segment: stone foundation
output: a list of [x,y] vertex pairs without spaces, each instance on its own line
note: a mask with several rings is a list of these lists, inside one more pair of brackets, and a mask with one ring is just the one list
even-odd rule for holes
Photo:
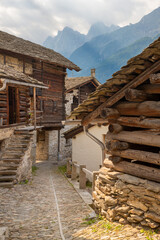
[[36,149],[35,148],[36,132],[37,131],[34,131],[29,143],[27,150],[26,152],[25,150],[24,157],[23,155],[22,160],[17,170],[16,178],[17,182],[24,181],[22,180],[30,179],[32,175],[32,166],[35,162]]
[[95,189],[93,192],[93,201],[96,211],[107,218],[110,221],[118,221],[122,224],[131,223],[141,224],[143,226],[147,226],[153,228],[157,228],[160,223],[160,184],[158,183],[146,180],[126,174],[118,172],[112,171],[104,167],[100,169],[99,174],[95,183]]

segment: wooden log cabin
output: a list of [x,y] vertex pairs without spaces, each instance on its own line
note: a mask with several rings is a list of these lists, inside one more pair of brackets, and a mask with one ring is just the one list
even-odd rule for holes
[[[20,72],[9,66],[0,64],[0,129],[22,125],[28,125],[30,120],[34,120],[35,119],[30,119],[30,100],[29,96],[30,88],[36,89],[47,89],[48,87],[44,84],[41,82]],[[32,121],[31,124],[33,123]]]
[[120,71],[114,73],[112,78],[108,80],[93,93],[71,114],[70,119],[75,120],[80,120],[82,125],[86,126],[91,123],[109,124],[109,130],[106,134],[106,139],[105,144],[107,156],[104,160],[103,166],[99,171],[99,175],[95,182],[95,188],[93,195],[95,209],[111,221],[118,221],[121,223],[139,223],[143,226],[148,226],[152,228],[158,228],[160,221],[160,203],[159,199],[160,189],[160,157],[159,153],[160,141],[160,71],[160,37],[141,53],[128,61],[126,66],[122,67]]
[[49,88],[41,82],[20,72],[9,66],[0,64],[0,187],[12,187],[14,183],[27,179],[31,176],[31,167],[35,156],[33,153],[33,145],[35,145],[34,139],[36,123],[36,108],[34,107],[34,123],[30,117],[30,101],[29,94],[30,88],[34,88],[34,106],[36,105],[36,99],[35,97],[36,89],[44,89]]
[[65,81],[65,85],[66,91],[65,90],[66,100],[66,115],[69,116],[70,114],[74,109],[75,108],[85,100],[86,100],[89,94],[95,91],[97,87],[101,85],[99,81],[96,79],[95,74],[95,69],[91,69],[91,74],[90,76],[78,77],[66,77]]
[[[36,116],[42,121],[36,121],[42,128],[37,134],[37,158],[40,160],[47,160],[50,154],[51,156],[53,151],[57,151],[57,147],[55,150],[52,144],[57,145],[57,140],[60,135],[59,132],[62,127],[61,121],[65,119],[65,83],[66,69],[75,70],[79,72],[80,68],[58,53],[50,49],[48,49],[42,46],[4,32],[0,31],[0,64],[4,65],[11,66],[18,71],[30,76],[45,84],[50,88],[46,89],[37,89],[36,94],[37,98],[36,103],[37,112],[39,112],[39,116]],[[33,90],[31,87],[29,94],[32,103],[31,112],[33,109]],[[4,121],[3,124],[7,122]]]

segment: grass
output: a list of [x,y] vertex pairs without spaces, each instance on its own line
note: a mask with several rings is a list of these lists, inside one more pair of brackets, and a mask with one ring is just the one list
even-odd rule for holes
[[27,179],[25,180],[24,180],[18,183],[21,184],[28,184],[29,180]]
[[86,187],[91,188],[92,188],[92,181],[91,183],[88,179],[87,181],[86,183]]
[[67,169],[66,165],[62,165],[64,166],[59,166],[58,169],[64,176],[65,174]]
[[32,174],[35,174],[38,168],[39,167],[33,166],[32,167]]
[[149,230],[141,229],[140,232],[144,234],[147,240],[153,240],[153,235],[157,234],[156,233],[154,230],[150,229]]

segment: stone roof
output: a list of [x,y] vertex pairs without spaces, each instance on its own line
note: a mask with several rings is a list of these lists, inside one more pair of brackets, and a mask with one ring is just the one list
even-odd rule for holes
[[33,84],[39,86],[46,86],[45,84],[25,74],[16,70],[12,67],[5,65],[0,64],[0,79],[7,79],[12,80],[23,83]]
[[95,92],[91,93],[85,101],[76,108],[74,110],[69,117],[71,119],[83,119],[92,112],[94,111],[101,105],[105,102],[112,97],[114,98],[114,95],[120,91],[123,87],[135,79],[138,75],[142,74],[145,70],[160,60],[160,38],[159,38],[151,44],[138,55],[132,58],[128,61],[126,66],[124,66],[117,72],[113,74],[111,79],[109,79],[103,84],[97,88]]
[[96,87],[101,85],[99,81],[94,77],[90,76],[86,76],[88,77],[78,77],[66,78],[65,81],[65,85],[66,91],[68,91],[74,88],[76,88],[82,85],[84,85],[90,82],[91,82],[96,85]]
[[23,55],[48,62],[57,64],[57,65],[65,67],[71,70],[73,69],[77,71],[81,70],[80,69],[79,67],[60,54],[56,52],[55,51],[42,46],[38,44],[34,43],[31,42],[15,36],[2,31],[0,31],[0,49],[7,50],[11,52],[17,53]]

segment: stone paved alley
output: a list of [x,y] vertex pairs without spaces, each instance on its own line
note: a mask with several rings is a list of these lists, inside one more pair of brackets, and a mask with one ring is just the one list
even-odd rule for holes
[[55,189],[59,205],[60,214],[63,232],[65,240],[109,240],[135,240],[139,239],[144,240],[160,240],[160,235],[151,230],[144,230],[138,227],[127,225],[123,226],[118,223],[110,223],[102,219],[89,226],[81,224],[85,222],[84,218],[92,211],[84,202],[64,176],[58,171],[57,167],[48,162],[45,163],[39,163],[37,172],[31,181],[25,184],[17,184],[13,189],[6,189],[0,188],[0,227],[8,226],[10,235],[8,240],[58,240],[62,239],[59,232],[59,227],[57,217],[57,213],[54,193],[53,188],[53,183]]
[[61,239],[59,229],[57,218],[57,213],[54,195],[53,191],[53,187],[51,179],[53,178],[53,181],[55,188],[60,210],[62,226],[64,235],[66,239],[75,239],[71,235],[77,231],[77,230],[82,228],[81,224],[83,220],[82,219],[91,211],[87,205],[83,201],[61,173],[60,174],[56,167],[49,163],[41,163],[38,165],[38,169],[32,181],[25,184],[21,184],[15,185],[15,187],[11,189],[0,189],[0,226],[8,226],[9,228],[10,236],[9,240],[26,240],[30,239],[35,240],[57,240]]

